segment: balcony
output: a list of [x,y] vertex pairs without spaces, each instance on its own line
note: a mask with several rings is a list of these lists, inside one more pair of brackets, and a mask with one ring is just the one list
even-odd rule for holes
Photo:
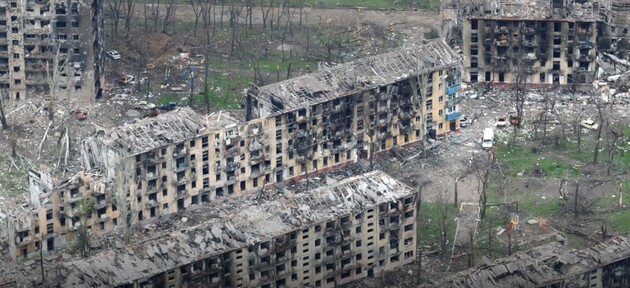
[[446,114],[446,120],[448,121],[452,121],[460,118],[461,117],[461,113],[459,111],[455,111]]
[[580,56],[576,56],[576,60],[580,62],[589,62],[593,60],[593,57],[589,55],[578,55]]
[[145,207],[148,209],[159,206],[159,203],[155,200],[150,200],[147,202],[145,202]]
[[182,163],[177,163],[175,167],[175,171],[178,172],[184,170],[188,168],[188,162],[180,162]]
[[457,104],[461,101],[461,97],[449,97],[451,98],[447,98],[446,103],[447,106],[453,106]]
[[460,84],[456,84],[458,85],[448,86],[446,88],[446,93],[447,95],[451,95],[455,93],[459,90],[460,90],[461,86]]
[[502,27],[495,28],[494,33],[497,34],[508,34],[510,32],[508,28],[506,26],[502,26]]
[[593,48],[593,44],[589,41],[578,41],[577,43],[577,47],[580,48],[586,48],[590,49]]
[[501,47],[508,47],[510,44],[508,40],[502,39],[504,40],[496,40],[495,42],[496,46]]
[[535,29],[531,27],[524,27],[521,29],[521,33],[527,35],[535,35],[537,33]]
[[533,40],[530,40],[524,39],[522,43],[524,44],[521,44],[525,47],[537,47],[538,45],[537,41]]

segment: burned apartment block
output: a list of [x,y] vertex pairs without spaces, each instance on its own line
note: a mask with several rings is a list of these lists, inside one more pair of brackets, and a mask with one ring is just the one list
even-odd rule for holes
[[516,84],[529,86],[591,84],[596,74],[597,30],[597,20],[599,16],[599,6],[587,1],[559,0],[519,1],[485,1],[474,1],[465,8],[463,26],[464,68],[464,81],[475,83],[508,84]]
[[472,288],[477,287],[517,287],[560,288],[564,287],[585,288],[615,288],[630,287],[630,239],[626,236],[618,236],[598,243],[589,248],[578,250],[572,249],[566,239],[560,236],[561,241],[554,242],[492,261],[486,261],[477,267],[462,271],[446,277],[434,287]]
[[630,59],[630,1],[624,0],[601,0],[598,2],[601,8],[600,11],[601,22],[598,22],[599,37],[598,42],[598,50],[602,52],[613,54],[622,59],[626,60]]
[[101,29],[102,23],[101,9],[102,1],[94,0],[0,0],[0,88],[9,92],[4,96],[16,100],[37,97],[50,97],[80,101],[88,101],[101,96],[103,72]]
[[[95,136],[84,139],[80,147],[83,166],[88,176],[64,185],[47,185],[46,192],[56,196],[31,197],[31,202],[46,203],[30,206],[33,221],[18,226],[14,253],[14,257],[25,257],[38,249],[43,238],[50,242],[45,250],[60,250],[74,240],[79,219],[94,234],[106,233],[145,221],[153,221],[162,215],[169,215],[203,203],[213,203],[259,191],[265,186],[291,183],[304,177],[331,171],[354,163],[360,158],[371,157],[373,153],[421,141],[427,133],[444,134],[459,128],[459,113],[457,109],[457,91],[459,87],[459,58],[442,40],[423,45],[324,69],[320,72],[262,87],[254,87],[248,91],[249,121],[244,121],[227,112],[217,112],[202,117],[185,107],[108,130],[97,131]],[[97,205],[86,219],[72,218],[79,209],[74,204],[84,198],[94,198]],[[49,233],[43,229],[50,225],[55,229]],[[273,102],[275,106],[266,106],[265,101]]]
[[64,269],[58,273],[60,287],[184,287],[194,284],[198,287],[335,287],[413,262],[416,249],[416,220],[419,197],[412,189],[379,170],[316,187],[310,191],[287,190],[284,196],[253,200],[249,197],[228,204],[200,207],[194,223],[183,223],[159,232],[159,236],[140,245],[130,245],[125,248],[108,250],[83,259],[64,264]]
[[247,94],[247,118],[273,118],[276,122],[276,137],[285,141],[275,149],[293,151],[299,159],[318,160],[299,163],[303,170],[315,170],[322,166],[321,160],[326,158],[318,147],[329,147],[338,152],[330,156],[342,159],[352,159],[357,151],[361,157],[369,157],[368,154],[415,142],[422,139],[427,134],[445,134],[459,129],[460,112],[457,107],[457,92],[460,87],[460,70],[458,57],[441,39],[421,46],[362,59],[347,64],[327,67],[322,64],[319,72],[261,87],[250,89]]

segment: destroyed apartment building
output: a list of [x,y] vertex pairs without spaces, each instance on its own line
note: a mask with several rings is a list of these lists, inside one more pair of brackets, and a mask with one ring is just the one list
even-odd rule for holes
[[102,23],[102,1],[96,0],[8,0],[0,2],[0,88],[7,90],[9,99],[19,100],[39,96],[74,99],[85,101],[101,97],[103,68],[101,29]]
[[205,206],[199,208],[198,219],[190,219],[164,231],[159,231],[160,235],[138,245],[123,246],[98,253],[86,258],[65,263],[54,273],[60,277],[49,281],[61,287],[185,287],[196,283],[200,287],[334,287],[404,265],[415,261],[416,239],[416,226],[418,196],[412,189],[380,171],[374,171],[315,188],[308,192],[287,190],[286,196],[279,196],[274,199],[252,199],[248,197],[225,205]]
[[[77,230],[83,227],[95,235],[122,229],[143,221],[155,221],[159,216],[173,214],[195,204],[213,203],[259,191],[266,185],[289,184],[304,177],[331,171],[354,163],[360,158],[395,147],[421,141],[427,133],[442,134],[459,129],[459,113],[457,109],[457,91],[459,87],[459,58],[441,39],[413,48],[409,48],[332,67],[316,73],[262,87],[253,87],[247,92],[249,121],[242,121],[227,112],[217,112],[201,117],[187,107],[105,131],[101,130],[81,143],[81,157],[85,171],[61,183],[39,185],[30,191],[30,204],[25,204],[9,217],[11,254],[14,258],[25,257],[41,249],[47,251],[63,249],[76,239]],[[44,173],[31,173],[32,183],[50,183]],[[86,214],[83,208],[85,199],[93,199],[95,206]]]
[[546,85],[568,85],[591,84],[596,76],[596,67],[598,26],[597,22],[603,9],[597,2],[564,0],[509,1],[479,0],[462,7],[463,21],[464,81],[473,83],[516,84],[529,86]]
[[500,287],[510,288],[515,287],[538,287],[542,288],[569,287],[579,288],[602,287],[630,287],[630,239],[626,236],[618,236],[596,244],[590,248],[579,250],[571,249],[563,236],[555,242],[492,261],[488,259],[480,266],[448,276],[435,287],[469,288]]

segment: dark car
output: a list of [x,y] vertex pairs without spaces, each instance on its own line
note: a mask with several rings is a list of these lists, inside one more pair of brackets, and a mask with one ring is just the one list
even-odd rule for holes
[[178,105],[176,102],[169,102],[169,103],[161,105],[158,109],[168,111],[176,109]]

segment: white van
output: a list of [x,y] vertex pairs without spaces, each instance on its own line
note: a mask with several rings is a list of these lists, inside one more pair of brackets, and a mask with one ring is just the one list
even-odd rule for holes
[[482,140],[482,145],[481,143],[482,148],[491,148],[493,147],[494,139],[494,133],[493,128],[485,128]]

